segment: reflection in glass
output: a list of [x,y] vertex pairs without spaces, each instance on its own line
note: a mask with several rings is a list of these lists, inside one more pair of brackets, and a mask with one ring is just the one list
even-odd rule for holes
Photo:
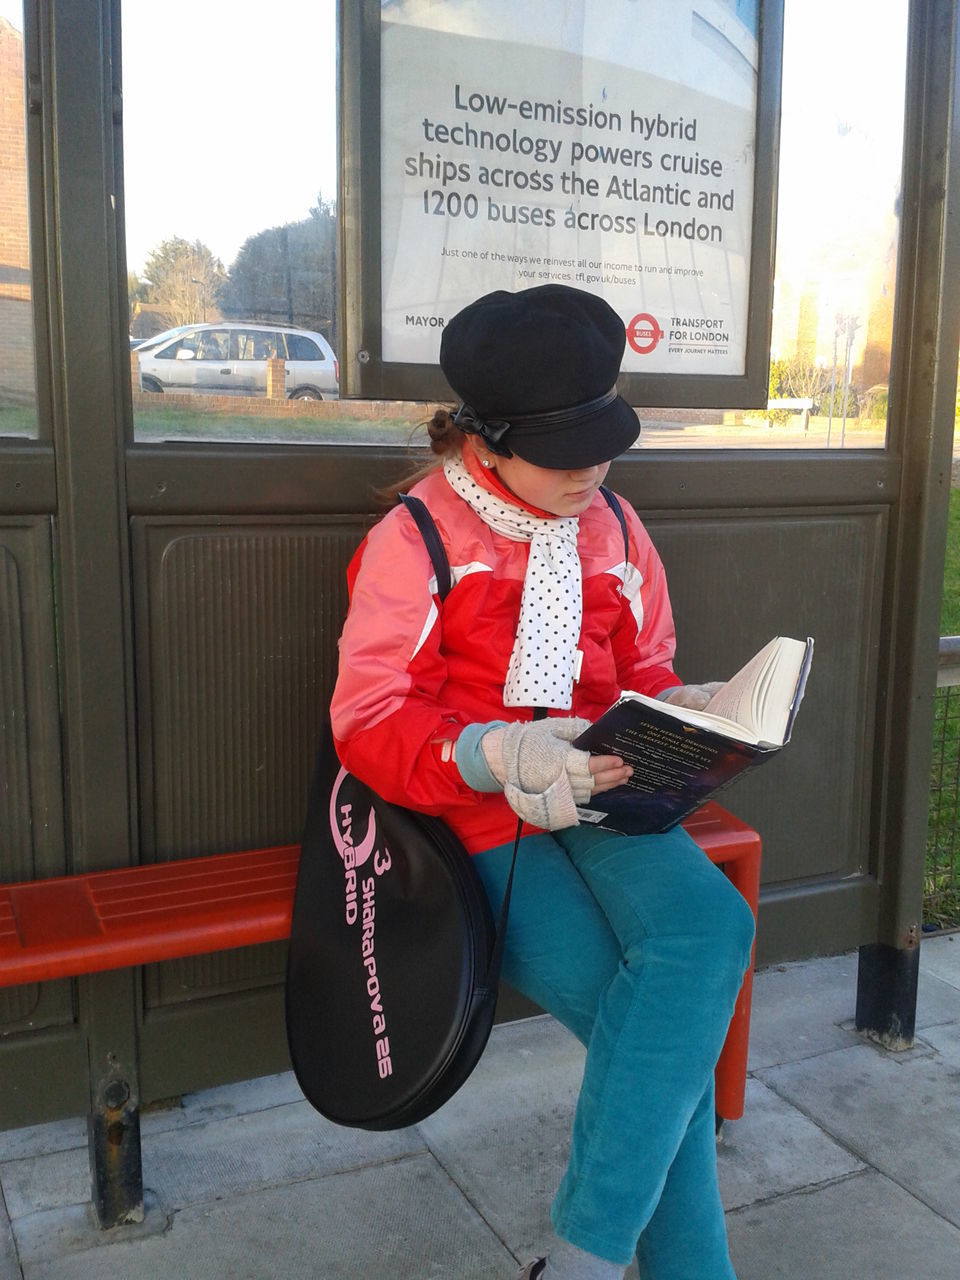
[[[784,110],[773,358],[781,366],[783,382],[815,396],[832,444],[858,444],[857,433],[879,433],[878,439],[863,442],[882,445],[886,416],[899,226],[907,21],[907,0],[887,0],[881,5],[854,0],[838,5],[817,0],[822,14],[812,13],[810,3],[787,5],[785,43],[792,53],[785,65],[785,103],[791,103],[790,115]],[[830,40],[813,43],[812,29],[830,30]],[[811,69],[815,66],[818,91],[812,92]]]
[[0,436],[37,437],[35,374],[28,218],[22,8],[9,13],[7,17],[0,13],[0,219]]
[[[170,393],[224,396],[265,396],[273,400],[337,400],[339,365],[326,339],[316,332],[225,322],[218,324],[177,327],[141,344],[136,351],[140,392],[145,395]],[[180,406],[181,416],[191,413],[191,406]]]
[[141,340],[130,352],[137,439],[290,439],[329,435],[338,392],[336,312],[336,29],[334,0],[289,0],[269,22],[253,0],[234,0],[226,22],[223,7],[167,0],[161,22],[149,6],[127,2],[122,11],[124,110],[124,200],[131,338]]
[[645,425],[640,447],[662,447],[669,444],[746,447],[881,448],[885,439],[899,225],[908,0],[786,0],[776,262],[769,402],[767,412],[673,411],[638,410]]
[[[131,353],[137,439],[303,440],[408,443],[411,426],[429,415],[421,403],[381,405],[337,401],[336,262],[336,33],[334,0],[289,0],[277,22],[263,23],[262,6],[237,0],[224,24],[220,7],[168,0],[160,23],[151,7],[128,2],[123,9],[125,211],[131,334],[142,340],[176,326],[267,328],[285,337],[276,345],[284,376],[267,384],[268,350],[223,337],[215,355],[176,360],[144,345]],[[907,0],[786,0],[777,255],[769,406],[754,412],[638,409],[644,426],[639,446],[883,447],[899,222]],[[318,335],[330,348],[335,378],[302,378],[290,365],[310,362],[299,352]],[[163,382],[163,367],[177,369],[178,387]],[[257,366],[257,376],[244,383],[246,364]]]

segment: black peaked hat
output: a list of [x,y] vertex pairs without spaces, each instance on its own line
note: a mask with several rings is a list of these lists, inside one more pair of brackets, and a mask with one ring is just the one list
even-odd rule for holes
[[560,284],[548,284],[517,292],[497,291],[481,297],[456,314],[444,327],[440,349],[440,366],[448,382],[463,403],[454,418],[462,430],[480,435],[491,451],[552,469],[576,469],[609,461],[627,449],[636,439],[641,428],[635,412],[615,390],[625,344],[624,323],[608,303],[596,295]]

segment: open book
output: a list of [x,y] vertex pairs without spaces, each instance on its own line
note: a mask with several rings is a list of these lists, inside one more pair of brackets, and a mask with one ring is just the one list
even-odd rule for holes
[[789,741],[810,668],[814,641],[775,637],[726,683],[702,710],[693,710],[628,691],[573,744],[592,753],[620,755],[635,770],[626,784],[592,798],[588,807],[578,808],[579,820],[631,834],[643,834],[668,830],[741,773],[768,758]]

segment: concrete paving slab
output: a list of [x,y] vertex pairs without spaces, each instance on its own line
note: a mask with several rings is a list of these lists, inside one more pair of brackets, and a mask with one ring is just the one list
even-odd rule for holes
[[755,975],[752,1006],[748,1067],[751,1071],[798,1060],[858,1043],[858,1037],[841,1025],[854,1018],[856,1007],[857,955],[851,954],[765,969]]
[[12,1229],[3,1198],[0,1192],[0,1276],[5,1280],[20,1280],[22,1275],[17,1257],[17,1252]]
[[960,1079],[960,1025],[951,1025],[926,1031],[935,1054],[893,1055],[867,1043],[813,1059],[763,1070],[759,1077],[853,1153],[917,1195],[949,1221],[960,1227],[960,1112],[957,1084]]
[[[222,1119],[304,1101],[304,1096],[292,1071],[288,1071],[191,1093],[146,1107],[141,1114],[141,1132],[146,1140],[152,1135],[186,1127],[210,1120]],[[83,1143],[87,1139],[84,1128]]]
[[0,1183],[11,1221],[16,1225],[18,1219],[35,1212],[42,1212],[90,1201],[90,1178],[87,1151],[85,1146],[66,1151],[46,1153],[36,1157],[28,1157],[0,1164]]
[[[542,1018],[496,1028],[480,1067],[458,1096],[417,1130],[393,1135],[366,1134],[332,1127],[306,1105],[291,1072],[190,1095],[142,1116],[148,1212],[143,1225],[104,1234],[92,1222],[84,1118],[0,1134],[0,1280],[91,1280],[108,1274],[123,1280],[254,1280],[306,1276],[314,1280],[356,1280],[360,1276],[395,1276],[402,1280],[512,1280],[517,1263],[544,1251],[550,1236],[548,1205],[563,1172],[584,1050],[553,1020]],[[917,1046],[897,1055],[865,1042],[854,1030],[856,954],[768,969],[757,976],[746,1115],[727,1126],[719,1152],[721,1186],[740,1280],[877,1280],[960,1275],[960,949],[960,934],[923,940]]]
[[551,1018],[539,1018],[496,1028],[483,1058],[467,1084],[445,1107],[418,1126],[437,1159],[513,1253],[524,1262],[544,1252],[552,1235],[548,1210],[566,1165],[575,1107],[583,1072],[584,1050],[575,1038]]
[[17,1221],[15,1236],[20,1264],[25,1272],[39,1263],[46,1263],[91,1249],[99,1250],[104,1272],[112,1268],[113,1255],[103,1252],[112,1245],[140,1243],[147,1237],[161,1234],[169,1229],[172,1218],[163,1211],[152,1196],[145,1194],[144,1221],[109,1230],[100,1230],[95,1221],[91,1203],[73,1205],[32,1214]]
[[[748,1063],[749,1070],[755,1071],[861,1043],[862,1039],[855,1029],[858,958],[856,952],[807,962],[771,967],[755,975]],[[929,963],[921,962],[916,1021],[918,1032],[933,1025],[960,1020],[960,945],[948,950],[952,937],[923,944],[922,957],[930,956]]]
[[[190,1125],[204,1120],[222,1118],[302,1101],[303,1095],[292,1072],[289,1071],[185,1095],[168,1103],[146,1108],[141,1112],[141,1131],[144,1136]],[[85,1117],[75,1118],[0,1132],[0,1162],[86,1147],[87,1141]]]
[[960,1021],[960,984],[955,985],[927,971],[919,973],[916,1018],[916,1027],[918,1032],[922,1032],[931,1026],[953,1021]]
[[725,1124],[718,1150],[718,1167],[722,1201],[727,1211],[801,1189],[838,1179],[863,1169],[863,1163],[825,1134],[814,1124],[758,1080],[748,1080],[743,1119]]
[[921,945],[921,958],[920,962],[921,972],[928,973],[955,987],[960,989],[960,932],[934,936],[926,935]]
[[181,1101],[181,1109],[189,1123],[264,1110],[305,1099],[292,1071],[280,1073],[184,1095]]
[[167,1211],[196,1203],[386,1162],[425,1151],[423,1140],[413,1128],[380,1134],[342,1128],[325,1120],[304,1101],[285,1106],[191,1126],[188,1130],[158,1134],[143,1146],[144,1181]]
[[0,1162],[29,1157],[86,1146],[87,1142],[85,1118],[79,1117],[4,1131],[0,1131]]
[[[284,1106],[142,1135],[143,1181],[167,1210],[195,1202],[391,1160],[425,1148],[415,1130],[375,1134],[333,1126],[302,1101]],[[14,1225],[27,1214],[86,1203],[90,1197],[87,1145],[80,1148],[0,1163],[0,1181]]]
[[927,1028],[924,1033],[925,1041],[943,1061],[944,1069],[941,1073],[940,1091],[952,1099],[960,1111],[960,1073],[957,1069],[958,1041],[960,1041],[960,1023]]
[[[519,1024],[499,1037],[464,1090],[443,1111],[420,1126],[432,1151],[479,1210],[520,1258],[529,1258],[545,1251],[552,1234],[547,1211],[566,1164],[572,1120],[582,1071],[583,1050],[558,1024],[541,1025]],[[724,1205],[730,1209],[845,1176],[862,1169],[864,1164],[761,1083],[749,1080],[744,1119],[726,1126],[719,1152],[720,1182]],[[550,1071],[523,1072],[513,1060],[536,1035],[534,1063],[549,1058]]]
[[98,1247],[44,1261],[38,1260],[24,1266],[24,1280],[102,1280],[107,1273],[116,1280],[142,1280],[145,1276],[197,1280],[356,1280],[360,1277],[396,1277],[401,1280],[507,1280],[515,1274],[517,1262],[427,1154],[386,1165],[184,1209],[175,1215],[168,1231],[158,1236],[111,1243],[108,1259]]
[[901,1188],[872,1170],[810,1192],[793,1194],[727,1215],[731,1254],[739,1280],[920,1280],[955,1280],[960,1271],[960,1231]]

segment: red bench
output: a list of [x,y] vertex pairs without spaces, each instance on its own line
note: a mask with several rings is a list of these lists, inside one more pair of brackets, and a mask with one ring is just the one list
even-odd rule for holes
[[[0,987],[69,977],[284,939],[289,935],[300,847],[284,846],[0,886]],[[109,1071],[94,1083],[88,1135],[94,1208],[102,1228],[143,1218],[143,1190],[138,1103],[135,1088]],[[756,832],[717,805],[709,802],[683,825],[714,863],[720,864],[757,914],[760,865],[760,839]],[[743,1113],[753,973],[752,956],[716,1072],[717,1121],[739,1118]]]
[[[300,846],[284,846],[0,886],[0,986],[8,986],[162,961],[283,939],[289,935]],[[755,831],[714,803],[709,803],[683,825],[714,863],[720,864],[757,914],[761,840]],[[716,1075],[716,1110],[722,1119],[738,1119],[743,1113],[753,971],[751,963],[741,991]]]
[[0,886],[0,986],[48,980],[207,953],[286,938],[289,934],[300,846],[288,846],[211,856]]
[[[750,905],[756,922],[758,915],[761,855],[761,840],[757,832],[715,803],[709,802],[683,823],[684,827],[714,863],[722,866],[726,875]],[[743,1115],[746,1080],[755,952],[754,944],[749,968],[745,974],[723,1049],[717,1065],[715,1080],[717,1116],[725,1120],[739,1119]]]

